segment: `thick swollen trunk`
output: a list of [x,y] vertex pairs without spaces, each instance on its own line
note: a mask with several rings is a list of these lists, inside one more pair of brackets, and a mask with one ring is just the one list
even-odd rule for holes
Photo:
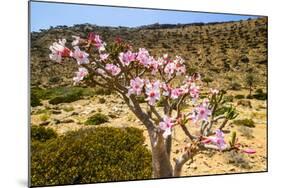
[[170,162],[169,155],[168,155],[162,134],[156,132],[157,136],[153,135],[154,133],[150,131],[149,130],[150,141],[151,139],[152,151],[152,156],[153,174],[153,178],[161,178],[172,177],[173,175],[173,171],[172,166]]

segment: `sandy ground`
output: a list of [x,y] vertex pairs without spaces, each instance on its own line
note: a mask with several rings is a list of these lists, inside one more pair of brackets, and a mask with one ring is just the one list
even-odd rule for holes
[[[251,100],[252,108],[249,107],[237,106],[237,109],[240,113],[237,119],[250,118],[254,120],[256,127],[254,128],[248,128],[251,132],[251,137],[243,135],[243,131],[241,131],[241,127],[233,124],[226,127],[226,141],[230,135],[229,131],[236,131],[242,148],[254,148],[257,152],[253,155],[248,155],[240,153],[230,152],[220,152],[208,151],[200,152],[194,157],[193,161],[188,162],[183,166],[182,176],[188,176],[214,174],[231,173],[245,172],[264,171],[266,170],[267,154],[266,101]],[[32,108],[31,123],[33,125],[38,125],[49,120],[49,124],[45,127],[50,127],[60,134],[64,134],[68,131],[76,130],[89,127],[89,126],[82,124],[88,117],[97,112],[100,112],[110,116],[109,122],[98,126],[106,126],[123,127],[132,126],[144,130],[144,135],[146,139],[146,146],[150,149],[150,144],[147,133],[144,126],[142,124],[129,110],[118,96],[111,95],[109,96],[97,96],[93,98],[89,98],[66,104],[60,104],[55,106],[49,105],[47,101],[43,101],[43,106]],[[180,128],[176,126],[173,131],[172,153],[171,160],[181,154],[180,150],[184,147],[186,143],[185,141],[186,137]],[[195,134],[198,129],[197,125],[189,125],[189,129]],[[101,97],[106,99],[106,103],[100,104],[97,100]],[[233,104],[236,106],[238,100],[234,100]],[[56,123],[59,119],[60,123]]]

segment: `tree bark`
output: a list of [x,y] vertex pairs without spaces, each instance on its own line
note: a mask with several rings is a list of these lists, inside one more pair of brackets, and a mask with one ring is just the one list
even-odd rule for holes
[[172,177],[173,175],[173,171],[172,167],[166,148],[165,143],[163,138],[162,133],[149,130],[148,130],[150,138],[152,149],[152,158],[153,174],[153,178],[163,178]]

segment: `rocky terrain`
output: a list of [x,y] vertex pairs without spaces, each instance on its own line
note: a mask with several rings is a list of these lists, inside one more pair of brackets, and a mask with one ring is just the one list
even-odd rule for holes
[[120,37],[125,41],[131,44],[136,51],[140,46],[149,49],[150,53],[157,56],[167,53],[174,55],[181,55],[186,61],[189,72],[199,71],[204,78],[211,78],[214,84],[227,89],[236,83],[242,84],[246,73],[253,72],[257,77],[259,85],[264,87],[266,83],[267,71],[267,18],[261,18],[236,22],[200,24],[193,24],[163,25],[157,24],[135,28],[117,27],[100,27],[95,25],[87,24],[74,25],[73,27],[61,26],[31,33],[31,82],[32,86],[42,86],[47,87],[68,85],[72,83],[73,72],[77,70],[74,62],[67,62],[63,65],[55,64],[49,60],[49,46],[55,41],[60,38],[65,38],[70,42],[73,40],[72,35],[86,37],[89,32],[95,32],[102,36],[103,40],[107,42],[113,41],[116,37]]

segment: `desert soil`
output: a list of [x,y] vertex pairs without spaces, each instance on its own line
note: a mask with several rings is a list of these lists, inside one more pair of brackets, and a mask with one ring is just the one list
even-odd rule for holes
[[[194,156],[193,161],[188,162],[183,166],[182,176],[189,176],[213,174],[265,171],[267,166],[267,142],[266,101],[250,100],[251,102],[252,108],[245,106],[237,106],[237,99],[234,99],[233,103],[237,108],[239,112],[239,115],[237,119],[249,118],[254,120],[256,126],[253,128],[249,128],[252,136],[245,136],[241,130],[241,127],[230,123],[225,129],[226,140],[228,140],[231,131],[236,131],[242,148],[254,148],[257,152],[252,155],[248,155],[240,153],[228,152],[219,152],[207,151],[201,152]],[[126,127],[130,126],[142,129],[146,139],[145,144],[150,150],[150,144],[148,136],[144,126],[142,124],[130,111],[118,96],[114,95],[110,95],[108,96],[96,96],[92,98],[88,98],[74,102],[56,105],[52,105],[48,104],[48,101],[43,101],[43,106],[35,107],[31,109],[31,124],[44,126],[52,128],[59,134],[65,134],[66,132],[90,127],[92,125],[83,125],[84,121],[90,116],[97,112],[103,113],[109,116],[110,118],[109,122],[97,126],[103,126]],[[176,126],[173,130],[173,146],[171,160],[181,155],[181,149],[186,145],[186,137],[180,128]],[[195,125],[191,124],[187,126],[195,135],[198,127]],[[101,97],[106,98],[106,102],[102,104],[98,102]],[[244,91],[239,91],[234,94],[239,94]],[[47,118],[43,118],[41,117],[47,114]]]

